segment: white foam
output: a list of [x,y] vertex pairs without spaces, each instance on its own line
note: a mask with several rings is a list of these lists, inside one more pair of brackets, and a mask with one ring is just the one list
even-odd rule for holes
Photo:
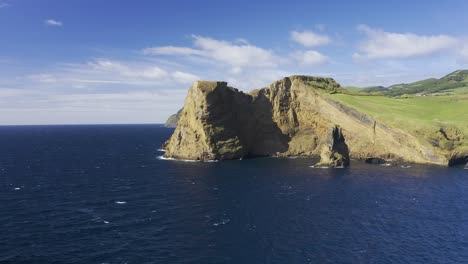
[[169,158],[165,157],[162,155],[160,156],[158,156],[157,159],[162,160],[173,161],[190,162],[208,162],[206,163],[213,162],[218,162],[218,160],[191,160],[181,159]]
[[125,204],[128,202],[122,201],[115,201],[116,204]]
[[105,221],[104,222],[103,220],[104,224],[109,224],[111,222]]
[[162,152],[166,152],[166,150],[162,149],[157,149],[157,151]]
[[220,222],[213,223],[213,227],[214,226],[224,225],[230,222],[230,219],[224,219]]
[[327,169],[331,167],[325,166],[317,166],[313,165],[308,167],[312,168],[323,169]]
[[380,166],[386,166],[384,167],[392,166],[392,164],[390,163],[383,163],[385,164],[380,164]]
[[15,190],[21,190],[21,188],[17,187],[15,188],[13,189]]

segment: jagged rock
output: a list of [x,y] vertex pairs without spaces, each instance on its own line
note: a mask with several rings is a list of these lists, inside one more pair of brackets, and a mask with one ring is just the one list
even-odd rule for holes
[[468,162],[467,162],[464,167],[464,169],[468,169]]
[[365,163],[370,164],[377,164],[375,165],[385,164],[387,163],[386,160],[379,158],[367,158],[366,160],[365,158]]
[[364,159],[370,157],[384,157],[388,160],[395,160],[416,163],[428,163],[444,165],[448,164],[448,159],[427,142],[422,143],[409,133],[381,124],[368,116],[333,100],[330,94],[344,92],[343,88],[331,78],[325,78],[305,76],[290,76],[274,82],[268,87],[245,93],[229,86],[224,82],[197,81],[191,87],[185,100],[178,124],[172,136],[165,145],[165,157],[196,160],[217,159],[235,159],[247,156],[263,156],[267,155],[284,156],[320,156],[322,148],[328,137],[328,129],[336,124],[340,126],[342,135],[346,138],[350,156],[357,159]]
[[349,166],[349,150],[347,144],[345,143],[345,139],[339,126],[335,126],[330,129],[328,138],[326,142],[323,146],[320,156],[321,157],[320,162],[316,164],[316,166],[339,167],[345,167]]

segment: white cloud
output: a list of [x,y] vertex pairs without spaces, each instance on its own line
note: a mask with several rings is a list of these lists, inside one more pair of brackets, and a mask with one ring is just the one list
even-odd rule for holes
[[59,27],[63,26],[63,23],[60,21],[59,21],[52,19],[47,19],[49,20],[45,20],[45,24],[51,26],[59,26]]
[[22,95],[25,93],[24,90],[20,89],[10,88],[0,88],[0,98],[7,97],[12,97]]
[[156,66],[136,67],[132,67],[116,61],[104,60],[100,59],[89,63],[90,66],[96,70],[100,71],[117,73],[117,74],[122,76],[129,77],[149,79],[154,79],[159,80],[167,77],[169,74],[167,71]]
[[352,58],[359,59],[365,58],[368,59],[391,58],[405,58],[429,55],[445,50],[456,47],[460,42],[457,38],[446,35],[418,35],[411,33],[396,33],[388,32],[378,29],[374,29],[364,25],[359,25],[358,30],[365,33],[367,35],[367,39],[359,46],[361,53],[355,53]]
[[49,74],[34,74],[36,75],[31,75],[27,77],[30,79],[38,82],[45,83],[55,83],[57,81],[55,77],[53,75]]
[[276,67],[280,59],[270,50],[265,49],[249,44],[245,39],[239,39],[235,42],[224,41],[196,35],[192,35],[194,48],[186,47],[182,47],[168,46],[148,48],[143,50],[144,54],[161,55],[192,56],[202,57],[202,59],[209,60],[231,67],[231,71],[239,73],[245,68],[262,67]]
[[6,91],[0,87],[0,110],[3,114],[0,117],[0,124],[5,125],[12,124],[16,125],[21,124],[106,124],[151,123],[162,122],[171,114],[181,107],[181,103],[186,93],[186,89],[180,89],[152,91],[145,90],[134,92],[83,93],[74,93],[70,94],[60,93],[37,93],[17,91],[13,89]]
[[298,51],[291,54],[291,56],[301,64],[304,65],[321,65],[329,61],[328,57],[316,51],[312,50],[307,50],[309,51]]
[[163,47],[159,47],[147,48],[143,50],[144,55],[145,54],[156,55],[203,55],[202,51],[186,47],[165,46]]
[[292,31],[290,34],[291,39],[296,42],[306,47],[313,47],[318,46],[325,45],[331,42],[331,40],[327,35],[323,35],[319,34],[309,31],[304,31],[300,32],[296,31]]
[[237,45],[233,43],[199,36],[193,36],[195,40],[194,45],[206,52],[206,56],[224,63],[237,67],[257,66],[258,67],[272,67],[277,66],[277,59],[272,51],[260,48],[249,44],[241,43]]
[[189,84],[194,82],[195,81],[200,79],[200,77],[196,76],[196,75],[179,71],[177,71],[173,73],[172,76],[177,82],[181,83],[185,83]]

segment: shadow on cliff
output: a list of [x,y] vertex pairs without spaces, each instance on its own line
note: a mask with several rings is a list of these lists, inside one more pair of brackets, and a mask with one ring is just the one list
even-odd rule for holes
[[253,135],[251,138],[249,153],[249,157],[262,156],[268,156],[287,151],[289,147],[289,143],[291,139],[288,135],[284,134],[273,119],[273,105],[264,93],[260,93],[254,100],[252,104],[254,111],[251,113],[254,118],[254,124]]

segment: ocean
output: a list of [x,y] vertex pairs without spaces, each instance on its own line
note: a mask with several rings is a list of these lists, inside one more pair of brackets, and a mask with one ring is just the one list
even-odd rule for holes
[[0,126],[0,263],[296,263],[468,263],[468,171],[459,166],[451,168],[415,165],[410,167],[369,165],[355,160],[348,169],[321,169],[309,167],[318,161],[310,158],[261,158],[207,163],[161,160],[160,146],[174,130],[158,125],[84,125],[80,126]]

